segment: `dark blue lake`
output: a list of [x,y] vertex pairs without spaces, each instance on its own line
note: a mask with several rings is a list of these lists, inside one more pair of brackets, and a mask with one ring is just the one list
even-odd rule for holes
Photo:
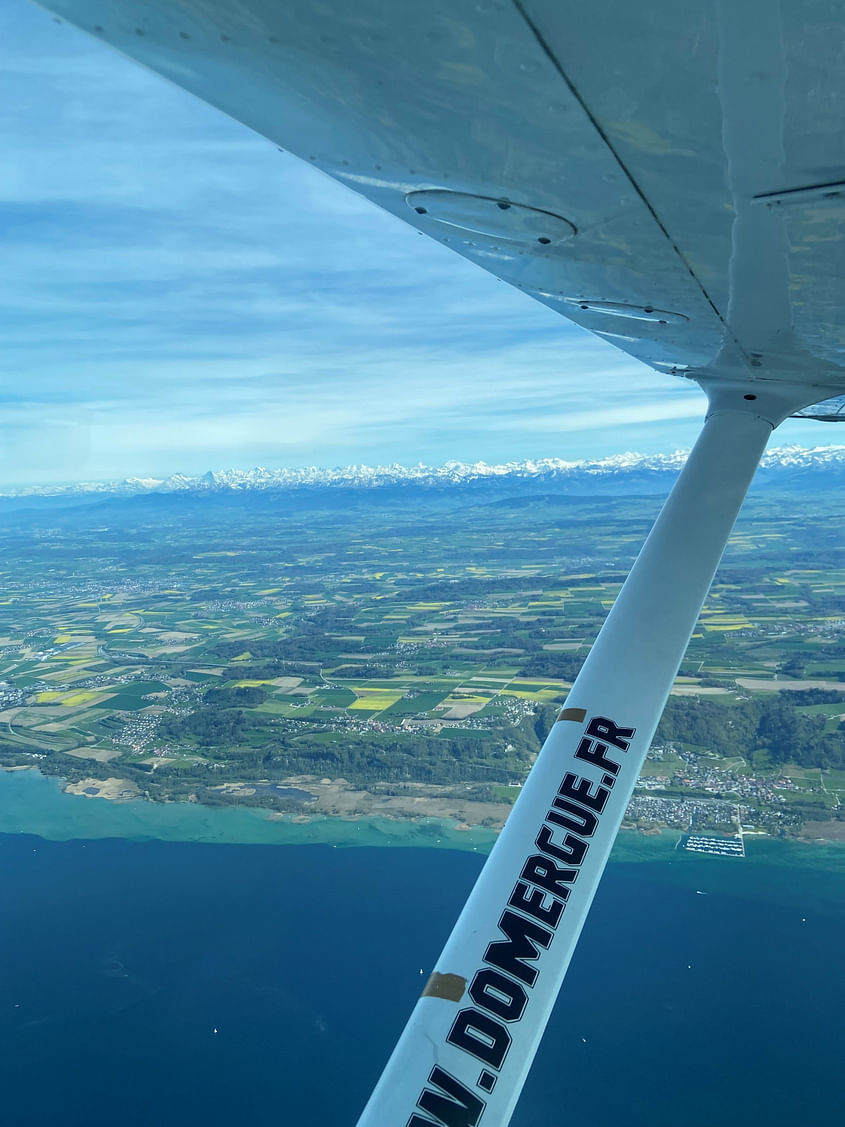
[[[0,1057],[2,1122],[9,1127],[185,1127],[269,1123],[347,1127],[354,1123],[428,972],[483,860],[478,854],[439,850],[107,840],[54,842],[23,834],[0,836]],[[689,1127],[808,1124],[841,1121],[843,873],[806,870],[795,864],[692,858],[610,864],[514,1122],[519,1127],[563,1123]]]

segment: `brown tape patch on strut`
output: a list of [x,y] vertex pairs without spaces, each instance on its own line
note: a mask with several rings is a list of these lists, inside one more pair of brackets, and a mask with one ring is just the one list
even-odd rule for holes
[[572,721],[580,723],[584,721],[586,717],[586,708],[565,708],[559,713],[556,722],[563,721]]
[[461,1001],[466,989],[466,978],[450,973],[444,974],[434,971],[430,976],[422,992],[421,997],[435,997],[457,1002]]

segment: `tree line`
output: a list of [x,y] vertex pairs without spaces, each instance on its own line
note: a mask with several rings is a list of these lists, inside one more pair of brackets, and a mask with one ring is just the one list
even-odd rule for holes
[[845,713],[845,694],[821,690],[808,690],[800,692],[784,692],[768,697],[737,702],[727,705],[693,697],[670,697],[655,736],[656,743],[681,743],[716,751],[727,756],[742,756],[756,768],[788,763],[828,769],[845,767],[845,743],[842,723],[836,732],[825,732],[828,717],[799,712],[798,705],[842,702]]

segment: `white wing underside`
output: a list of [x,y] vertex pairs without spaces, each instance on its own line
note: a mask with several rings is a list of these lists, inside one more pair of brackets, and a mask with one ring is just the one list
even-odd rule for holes
[[845,70],[841,50],[842,0],[802,0],[776,5],[760,0],[653,0],[648,4],[546,0],[236,0],[49,0],[48,7],[229,114],[457,252],[656,369],[679,375],[732,380],[806,382],[823,400],[845,389],[845,338],[840,306],[845,247]]

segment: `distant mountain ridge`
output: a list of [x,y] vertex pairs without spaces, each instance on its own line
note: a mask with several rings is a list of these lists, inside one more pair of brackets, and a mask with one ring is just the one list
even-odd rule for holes
[[[177,474],[164,478],[131,477],[118,481],[23,487],[0,492],[1,497],[130,496],[154,493],[226,493],[331,488],[374,490],[389,487],[413,486],[434,489],[485,483],[506,486],[530,482],[562,488],[567,492],[663,492],[671,483],[687,458],[687,450],[668,454],[646,455],[626,452],[603,459],[568,461],[556,457],[499,463],[450,461],[440,466],[394,464],[369,466],[363,464],[330,469],[320,467],[208,471],[200,476]],[[759,485],[809,485],[812,479],[823,474],[826,486],[834,485],[832,478],[845,480],[845,446],[791,447],[775,448],[764,455],[758,477]]]

